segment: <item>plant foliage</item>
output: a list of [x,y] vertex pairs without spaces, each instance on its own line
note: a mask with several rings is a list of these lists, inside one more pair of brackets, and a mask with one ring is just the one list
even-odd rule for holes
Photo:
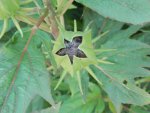
[[112,113],[148,113],[150,110],[150,83],[150,27],[149,22],[150,20],[150,9],[149,0],[93,0],[38,0],[10,0],[0,0],[0,31],[1,29],[0,40],[0,113]]

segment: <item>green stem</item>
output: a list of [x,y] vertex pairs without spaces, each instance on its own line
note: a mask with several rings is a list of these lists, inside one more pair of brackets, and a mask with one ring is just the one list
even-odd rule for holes
[[19,24],[17,20],[15,19],[17,18],[11,17],[16,27],[20,33],[21,35],[21,37],[23,37],[23,33]]
[[54,90],[56,90],[62,82],[65,77],[67,72],[65,71],[64,71],[59,80],[56,86],[55,86]]
[[80,74],[81,73],[77,72],[77,78],[79,86],[79,87],[81,94],[82,95],[83,95],[82,84]]
[[88,67],[86,69],[89,74],[101,85],[103,85],[101,81],[100,81],[92,70]]
[[6,31],[8,23],[8,19],[5,19],[4,21],[2,30],[0,34],[0,40]]

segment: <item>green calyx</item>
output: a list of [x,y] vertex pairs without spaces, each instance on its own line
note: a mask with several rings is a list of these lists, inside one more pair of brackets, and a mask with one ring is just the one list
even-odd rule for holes
[[[74,32],[70,31],[60,30],[60,33],[56,41],[55,42],[53,50],[53,54],[55,58],[56,62],[58,66],[62,66],[64,69],[65,70],[71,74],[72,75],[77,72],[84,68],[85,68],[91,64],[95,64],[97,63],[96,56],[94,52],[94,50],[91,39],[91,32],[90,30],[83,32]],[[64,39],[70,41],[70,42],[72,41],[74,37],[76,37],[77,36],[81,36],[82,38],[82,42],[79,46],[78,48],[85,53],[86,57],[87,58],[82,58],[76,57],[74,54],[73,59],[73,63],[71,63],[69,58],[68,55],[66,55],[60,56],[55,53],[61,49],[61,48],[65,48]]]

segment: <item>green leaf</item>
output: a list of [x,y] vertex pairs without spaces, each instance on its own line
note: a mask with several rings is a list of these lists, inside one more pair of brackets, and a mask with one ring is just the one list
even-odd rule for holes
[[123,22],[135,24],[142,24],[148,22],[150,22],[150,14],[149,10],[150,10],[149,0],[134,0],[136,1],[130,0],[93,0],[75,0],[80,3],[81,3],[87,7],[88,7],[95,11],[101,15],[105,17],[109,17],[109,18],[117,20]]
[[131,112],[136,113],[149,113],[149,111],[144,109],[144,108],[137,106],[132,106],[130,110]]
[[135,78],[140,77],[146,77],[150,76],[150,71],[144,68],[145,67],[150,67],[150,58],[146,55],[150,53],[150,46],[135,40],[130,39],[127,37],[130,37],[138,28],[137,29],[134,25],[126,30],[124,30],[113,35],[111,39],[110,39],[104,44],[101,47],[102,50],[114,49],[114,51],[104,51],[100,53],[99,52],[98,58],[102,60],[105,59],[105,61],[107,61],[111,63],[109,64],[101,62],[94,71],[97,76],[102,82],[104,84],[103,88],[108,94],[111,99],[112,99],[113,103],[117,109],[117,112],[120,112],[120,104],[123,103],[139,105],[145,105],[150,103],[150,95],[142,89],[138,87],[134,84],[135,82]]
[[85,102],[88,94],[89,81],[89,77],[88,74],[85,70],[81,72],[80,75],[81,79],[81,83],[83,95],[82,96],[83,100],[85,100]]
[[143,33],[139,36],[133,37],[140,41],[150,45],[150,40],[149,35],[150,37],[150,32],[146,32],[148,33]]
[[45,101],[42,97],[38,96],[36,96],[35,98],[34,96],[34,100],[33,98],[29,105],[27,111],[26,109],[26,113],[32,113],[30,112],[40,110],[47,107],[48,105],[49,107],[49,103]]
[[16,67],[21,55],[26,42],[29,36],[30,32],[29,29],[27,32],[27,29],[24,33],[24,38],[22,39],[18,33],[14,36],[14,40],[9,42],[7,45],[0,48],[0,88],[1,92],[0,93],[0,112],[5,113],[21,113],[25,112],[29,104],[33,98],[37,95],[41,96],[43,98],[48,102],[53,105],[54,103],[51,94],[50,95],[49,75],[45,67],[45,60],[40,50],[39,45],[41,42],[41,40],[43,32],[37,30],[37,34],[33,36],[33,38],[23,59],[19,68],[19,69],[18,73],[14,74],[16,70]]
[[[124,83],[112,77],[110,78],[106,75],[107,71],[106,70],[104,74],[102,71],[101,71],[95,68],[93,69],[97,76],[102,82],[103,84],[103,88],[107,93],[112,101],[116,108],[117,113],[120,113],[121,103],[128,104],[141,105],[139,106],[145,105],[150,103],[150,95],[142,89],[134,85],[133,82],[127,81],[127,84],[122,84]],[[111,74],[110,75],[111,77]]]
[[[96,46],[99,45],[101,45],[99,47],[103,44],[110,40],[112,40],[114,38],[118,38],[116,37],[121,38],[128,38],[134,34],[139,31],[142,26],[136,25],[129,26],[129,27],[124,30],[121,29],[121,24],[122,26],[121,22],[119,25],[117,22],[110,21],[110,23],[109,21],[105,27],[104,28],[104,32],[105,30],[110,31],[105,35],[100,39],[100,40],[96,42]],[[115,41],[116,41],[120,39],[116,39]],[[113,27],[118,27],[116,28]]]
[[116,113],[116,110],[112,102],[110,102],[108,103],[109,107],[109,108],[112,113]]
[[93,37],[97,36],[98,33],[102,25],[102,23],[104,19],[104,18],[95,12],[87,8],[85,8],[83,13],[83,17],[84,21],[83,20],[84,24],[84,30],[89,24],[90,22],[90,28],[92,28],[92,35]]
[[79,85],[78,86],[77,76],[68,76],[66,79],[66,80],[68,84],[72,95],[74,95],[79,92],[80,92]]
[[[98,57],[101,59],[105,58],[105,60],[110,62],[115,63],[111,65],[101,64],[101,68],[102,67],[109,73],[111,73],[111,77],[112,76],[122,81],[128,79],[133,79],[136,77],[145,77],[150,75],[150,71],[149,71],[143,68],[145,67],[149,67],[150,65],[150,59],[146,55],[150,53],[150,46],[147,45],[138,41],[129,39],[122,38],[120,33],[120,36],[113,38],[103,45],[102,44],[102,49],[113,49],[116,51],[106,51],[101,53]],[[118,35],[117,33],[116,36]]]
[[85,8],[83,13],[83,17],[84,21],[83,20],[84,24],[84,28],[86,28],[89,24],[90,22],[90,28],[92,32],[92,37],[96,37],[98,35],[103,32],[108,32],[108,34],[105,34],[108,36],[109,33],[111,37],[111,33],[119,30],[123,25],[123,23],[119,22],[106,18],[103,17],[97,13],[87,8]]
[[79,95],[81,94],[77,94],[71,97],[63,103],[60,109],[60,112],[58,113],[94,113],[92,112],[96,113],[100,113],[104,110],[105,106],[104,102],[101,97],[101,91],[100,93],[99,87],[98,87],[94,84],[90,84],[90,89],[89,87],[90,92],[87,97],[87,101],[84,103],[81,96]]

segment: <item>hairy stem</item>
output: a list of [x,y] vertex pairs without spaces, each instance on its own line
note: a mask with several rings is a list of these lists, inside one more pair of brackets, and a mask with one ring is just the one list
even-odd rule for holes
[[51,32],[55,39],[58,37],[59,31],[58,24],[57,23],[56,14],[54,10],[52,5],[51,0],[43,0],[43,2],[47,7],[49,11],[49,16],[47,18],[48,23],[46,24],[50,24],[51,28]]

